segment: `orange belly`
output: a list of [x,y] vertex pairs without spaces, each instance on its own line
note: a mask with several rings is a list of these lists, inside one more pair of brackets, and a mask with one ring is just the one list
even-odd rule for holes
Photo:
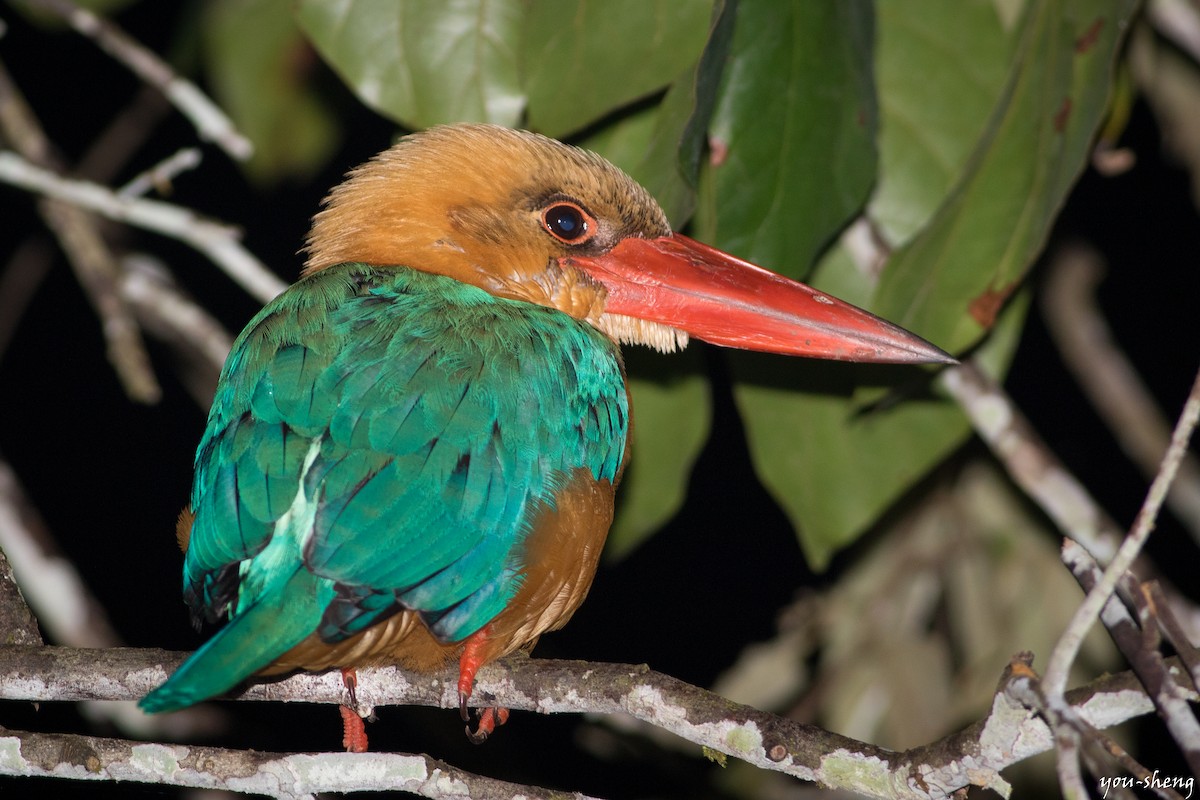
[[[518,650],[531,648],[542,633],[562,627],[579,607],[590,588],[613,516],[614,485],[606,481],[596,481],[587,471],[579,470],[557,497],[555,506],[542,512],[524,543],[522,584],[513,599],[489,625],[486,640],[478,651],[484,664]],[[418,671],[436,671],[461,654],[464,643],[442,643],[432,636],[416,613],[404,611],[350,638],[334,644],[324,643],[314,634],[276,660],[259,674],[275,674],[300,669],[316,672],[333,668],[354,668],[398,663]]]

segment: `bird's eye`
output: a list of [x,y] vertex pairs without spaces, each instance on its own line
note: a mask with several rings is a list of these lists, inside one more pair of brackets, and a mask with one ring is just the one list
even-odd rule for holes
[[592,237],[596,231],[595,220],[584,210],[573,202],[555,202],[542,211],[542,223],[546,230],[557,239],[565,243],[575,245],[583,243]]

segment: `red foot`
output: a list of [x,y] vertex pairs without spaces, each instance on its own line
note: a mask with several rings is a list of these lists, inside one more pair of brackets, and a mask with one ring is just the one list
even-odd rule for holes
[[368,740],[363,720],[357,710],[356,688],[357,684],[357,672],[352,668],[343,668],[341,671],[344,683],[349,695],[350,705],[340,705],[339,709],[343,722],[343,746],[348,752],[363,753],[368,751]]
[[472,694],[477,670],[485,663],[481,651],[486,643],[490,629],[489,624],[469,636],[464,643],[464,649],[460,657],[460,674],[458,686],[460,705],[460,711],[463,716],[464,721],[468,719],[467,703]]
[[368,751],[368,740],[363,720],[354,709],[342,704],[339,709],[342,718],[344,731],[343,740],[343,746],[347,752],[364,753]]
[[481,710],[477,728],[473,732],[468,725],[465,731],[469,740],[475,744],[482,744],[497,727],[506,723],[509,716],[509,710],[501,707],[488,707]]
[[[488,640],[490,625],[484,627],[467,638],[460,660],[460,674],[458,687],[460,704],[460,714],[463,720],[469,723],[470,719],[469,701],[473,691],[476,673],[485,662],[482,651]],[[466,732],[469,739],[476,744],[484,742],[498,725],[502,725],[508,720],[509,709],[488,707],[481,710],[477,728],[473,731],[467,725]]]

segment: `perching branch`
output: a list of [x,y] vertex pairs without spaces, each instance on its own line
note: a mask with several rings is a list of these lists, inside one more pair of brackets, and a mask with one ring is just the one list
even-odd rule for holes
[[[998,770],[1050,748],[1054,741],[1046,725],[1000,690],[987,718],[944,740],[904,752],[894,752],[738,704],[645,667],[517,657],[484,667],[479,674],[476,693],[508,708],[546,713],[625,713],[690,741],[765,768],[877,798],[941,798],[967,784],[985,785],[1008,794]],[[136,699],[163,680],[185,655],[150,649],[77,650],[68,648],[0,646],[0,698],[22,700]],[[456,672],[424,675],[390,667],[360,670],[357,694],[363,713],[378,706],[402,704],[457,708]],[[1092,727],[1104,728],[1150,711],[1152,705],[1130,675],[1111,676],[1069,694],[1073,710]],[[301,674],[281,681],[251,685],[237,699],[251,701],[344,703],[347,697],[337,671],[319,675]],[[370,756],[337,753],[320,757],[330,784],[308,783],[305,791],[350,791],[378,786],[350,786],[344,774]],[[179,749],[144,744],[129,757],[159,763],[179,760]],[[0,774],[42,774],[32,758],[11,755],[0,759]],[[78,736],[81,747],[64,749],[66,753],[86,753],[96,740]],[[398,757],[381,753],[373,764],[382,771]],[[262,768],[275,772],[282,768],[269,756]],[[167,772],[187,780],[190,774],[172,766]],[[166,782],[161,772],[139,779]],[[85,778],[83,766],[72,773]],[[276,796],[293,796],[277,789]]]

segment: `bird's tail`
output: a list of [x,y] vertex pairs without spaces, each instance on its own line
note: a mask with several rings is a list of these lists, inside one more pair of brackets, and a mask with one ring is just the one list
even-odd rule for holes
[[267,593],[251,606],[238,613],[229,624],[192,655],[161,685],[141,699],[139,706],[148,713],[175,711],[225,692],[264,667],[293,647],[314,631],[329,600],[321,590],[323,581],[301,567],[275,591]]

